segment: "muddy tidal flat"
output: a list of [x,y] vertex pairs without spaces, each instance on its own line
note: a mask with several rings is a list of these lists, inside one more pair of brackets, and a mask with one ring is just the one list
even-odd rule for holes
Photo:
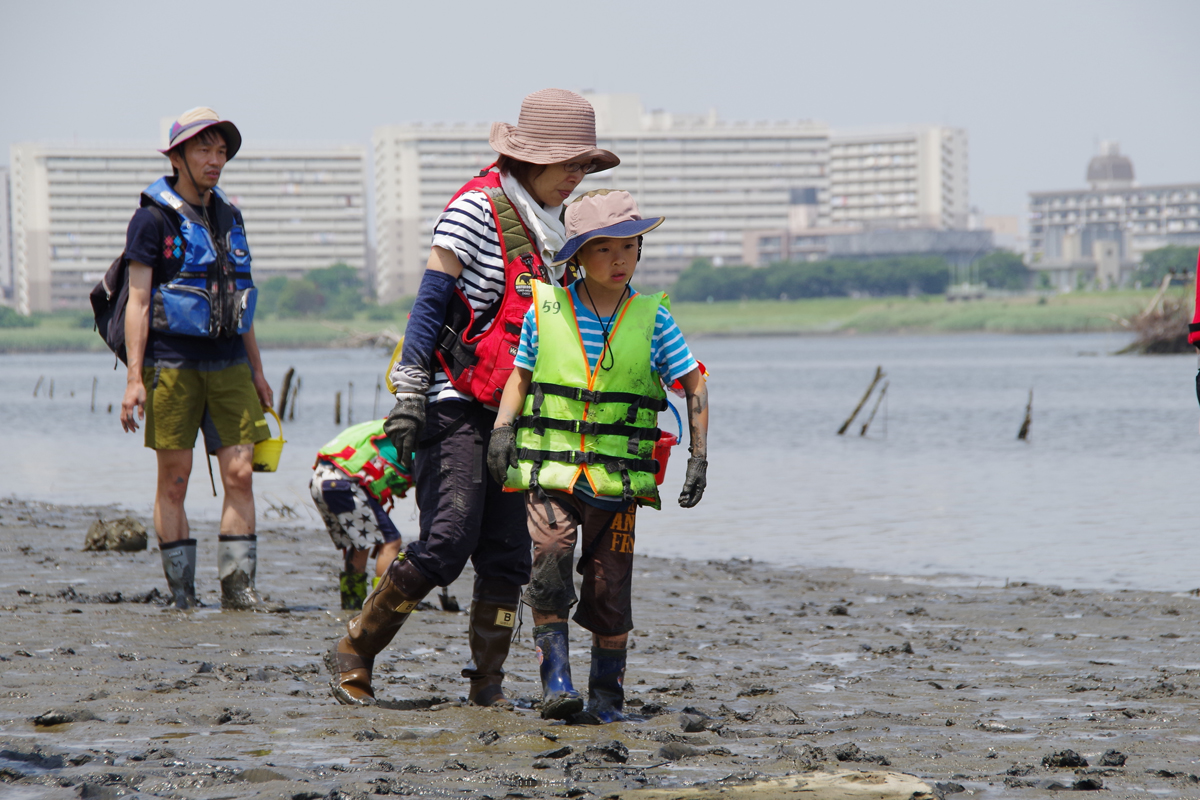
[[[199,525],[198,588],[208,607],[188,614],[166,609],[159,552],[84,552],[84,536],[92,520],[121,516],[120,509],[59,507],[7,499],[0,509],[0,798],[368,798],[391,795],[448,798],[1044,797],[1058,790],[1103,791],[1105,797],[1200,797],[1200,597],[1149,591],[1086,591],[1020,583],[985,588],[959,576],[913,579],[833,569],[776,570],[756,562],[639,558],[635,582],[635,623],[626,682],[630,721],[592,728],[541,721],[535,706],[540,693],[528,614],[509,660],[508,694],[519,701],[516,712],[463,706],[469,571],[449,590],[465,611],[445,611],[434,595],[376,662],[377,708],[339,707],[329,694],[321,655],[345,627],[335,583],[340,557],[317,526],[267,521],[260,525],[259,587],[275,605],[271,613],[220,612],[213,524]],[[586,687],[588,644],[584,630],[572,627],[573,666],[578,688]]]

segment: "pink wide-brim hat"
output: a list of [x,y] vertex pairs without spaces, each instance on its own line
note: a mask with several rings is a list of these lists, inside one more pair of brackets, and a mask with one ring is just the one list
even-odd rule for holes
[[567,206],[564,213],[564,222],[568,240],[555,257],[552,265],[564,264],[571,260],[588,240],[599,238],[632,238],[640,236],[661,225],[666,217],[642,218],[636,203],[628,191],[601,189],[589,192],[581,196]]
[[596,166],[596,172],[614,168],[621,160],[611,152],[597,147],[594,109],[586,99],[574,92],[550,88],[535,92],[523,98],[517,126],[501,122],[493,123],[488,143],[496,152],[521,161],[541,165],[590,159]]

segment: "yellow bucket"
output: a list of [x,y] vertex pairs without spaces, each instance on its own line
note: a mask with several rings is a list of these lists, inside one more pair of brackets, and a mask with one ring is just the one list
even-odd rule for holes
[[252,468],[254,472],[273,472],[277,470],[285,440],[282,433],[282,425],[279,415],[271,408],[263,409],[270,413],[275,418],[279,432],[278,436],[255,443]]

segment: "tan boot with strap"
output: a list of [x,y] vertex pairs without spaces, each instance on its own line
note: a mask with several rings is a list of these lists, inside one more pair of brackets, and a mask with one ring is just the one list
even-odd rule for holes
[[371,683],[374,659],[392,640],[417,605],[435,586],[401,555],[389,567],[376,589],[366,600],[360,613],[347,623],[348,635],[340,639],[324,659],[331,674],[331,692],[340,703],[350,705],[374,705],[375,699]]

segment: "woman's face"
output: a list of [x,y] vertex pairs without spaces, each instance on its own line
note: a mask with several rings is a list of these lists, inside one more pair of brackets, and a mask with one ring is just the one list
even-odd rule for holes
[[570,196],[589,170],[591,160],[583,161],[575,160],[547,165],[542,171],[531,178],[531,186],[527,187],[534,198],[546,208],[554,208],[560,206]]

